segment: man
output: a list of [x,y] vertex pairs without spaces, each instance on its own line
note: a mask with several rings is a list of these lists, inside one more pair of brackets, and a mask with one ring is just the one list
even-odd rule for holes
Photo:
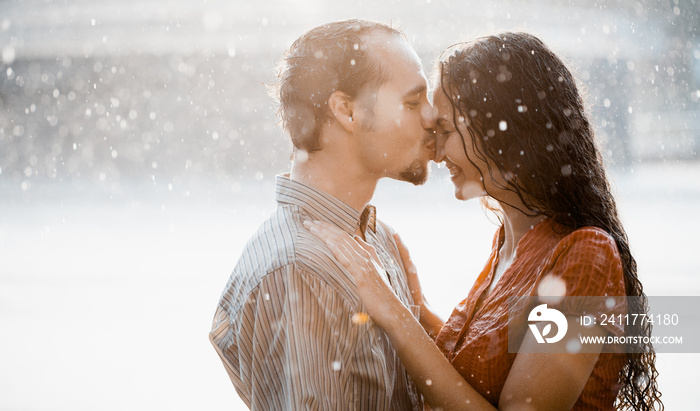
[[322,220],[336,225],[351,235],[358,235],[375,247],[386,270],[386,280],[406,306],[414,305],[391,230],[376,219],[374,206],[368,205],[379,179],[386,177],[422,184],[427,178],[429,161],[434,155],[433,119],[427,96],[427,82],[418,57],[399,30],[378,23],[350,20],[318,26],[297,39],[287,52],[279,83],[280,115],[295,147],[291,175],[277,177],[277,209],[247,244],[219,302],[210,337],[239,395],[252,410],[420,410],[423,402],[383,331],[369,322],[359,300],[354,282],[325,246],[303,227],[304,220]]

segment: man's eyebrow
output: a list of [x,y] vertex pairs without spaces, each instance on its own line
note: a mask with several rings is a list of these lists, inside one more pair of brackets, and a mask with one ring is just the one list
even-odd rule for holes
[[413,95],[422,93],[427,91],[427,86],[425,85],[420,85],[415,87],[406,93],[405,92],[404,97],[412,96]]

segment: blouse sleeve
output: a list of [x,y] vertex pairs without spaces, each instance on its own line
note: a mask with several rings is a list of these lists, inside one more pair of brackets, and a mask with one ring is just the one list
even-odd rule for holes
[[[562,295],[566,297],[552,302],[550,306],[557,309],[567,316],[593,315],[600,319],[604,313],[607,317],[627,314],[626,293],[621,259],[615,242],[611,235],[598,228],[587,227],[575,231],[560,241],[554,252],[550,270],[545,271],[538,284],[538,295]],[[624,334],[624,326],[618,321],[605,323],[603,327],[613,335],[620,336]],[[547,292],[558,289],[557,293]]]

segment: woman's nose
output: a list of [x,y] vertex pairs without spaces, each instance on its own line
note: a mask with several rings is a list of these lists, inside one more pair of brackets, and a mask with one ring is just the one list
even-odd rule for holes
[[440,134],[442,133],[437,133],[436,136],[436,143],[435,156],[433,160],[434,162],[439,163],[445,160],[444,148],[446,137],[442,135]]
[[421,105],[421,120],[422,126],[425,130],[434,131],[435,129],[435,123],[433,111],[433,107],[428,100],[426,103]]

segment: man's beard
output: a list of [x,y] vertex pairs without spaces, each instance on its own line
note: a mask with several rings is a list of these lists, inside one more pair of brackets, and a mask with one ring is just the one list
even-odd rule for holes
[[403,171],[399,175],[399,180],[404,181],[411,183],[415,185],[420,185],[424,184],[427,180],[429,173],[428,162],[417,160],[414,162]]

